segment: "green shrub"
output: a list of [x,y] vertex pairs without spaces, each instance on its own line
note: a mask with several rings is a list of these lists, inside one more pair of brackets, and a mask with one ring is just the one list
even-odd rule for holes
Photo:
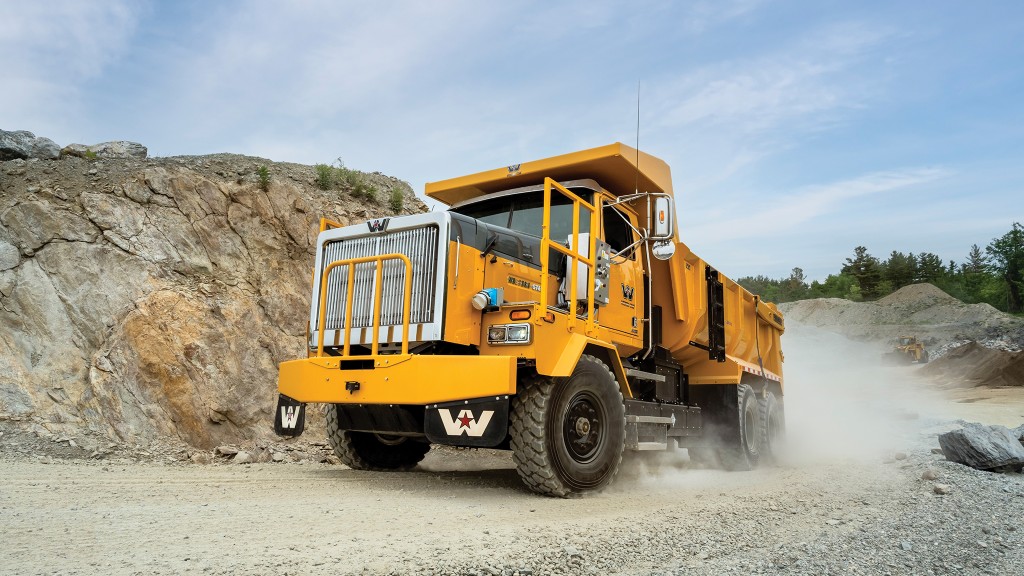
[[373,185],[368,183],[364,179],[359,178],[352,188],[351,193],[353,197],[362,198],[370,202],[377,202],[377,189]]
[[332,167],[326,164],[318,164],[314,166],[316,174],[316,185],[322,190],[329,190],[332,186],[334,179],[334,171]]
[[346,168],[341,158],[339,158],[335,161],[334,168],[334,179],[336,184],[341,188],[345,188],[351,190],[361,181],[360,172]]
[[389,198],[389,205],[392,211],[399,212],[404,208],[404,194],[400,188],[392,188]]
[[258,167],[257,172],[260,187],[263,191],[267,191],[269,187],[270,180],[270,176],[268,168],[265,164]]
[[92,161],[97,160],[98,156],[96,152],[92,150],[86,149],[84,153],[85,160]]

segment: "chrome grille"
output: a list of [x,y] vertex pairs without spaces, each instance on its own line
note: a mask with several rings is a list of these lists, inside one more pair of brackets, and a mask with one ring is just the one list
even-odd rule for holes
[[[339,260],[396,253],[406,255],[412,263],[412,287],[410,325],[435,321],[435,294],[438,265],[437,258],[439,229],[434,225],[417,228],[381,234],[336,240],[324,245],[321,272],[330,264]],[[394,259],[383,262],[382,276],[380,326],[398,326],[402,325],[405,275],[405,267],[401,260]],[[355,265],[352,323],[347,328],[364,328],[373,326],[373,303],[375,288],[376,262]],[[340,266],[331,271],[328,281],[325,322],[327,330],[339,330],[345,328],[345,299],[348,287],[348,266]]]

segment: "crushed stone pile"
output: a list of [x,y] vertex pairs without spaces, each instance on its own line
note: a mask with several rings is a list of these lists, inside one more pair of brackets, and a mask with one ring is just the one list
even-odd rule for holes
[[1024,320],[1004,313],[987,304],[966,304],[930,284],[923,283],[907,286],[875,302],[856,302],[833,298],[806,300],[779,305],[787,321],[813,326],[841,334],[853,339],[876,344],[881,352],[890,352],[898,337],[914,336],[924,343],[931,359],[929,364],[921,368],[921,373],[946,385],[999,387],[1024,385]]
[[944,355],[921,369],[921,373],[946,383],[967,386],[1003,387],[1008,386],[1024,386],[1024,351],[1011,352],[995,348],[987,347],[977,342],[970,342],[947,350]]
[[806,300],[779,305],[788,320],[826,329],[860,341],[875,342],[888,349],[899,336],[915,336],[925,343],[933,360],[954,345],[969,341],[982,342],[988,347],[1011,351],[1024,349],[1024,320],[1004,313],[987,304],[966,304],[930,284],[923,283],[907,286],[875,302],[855,302],[834,298]]

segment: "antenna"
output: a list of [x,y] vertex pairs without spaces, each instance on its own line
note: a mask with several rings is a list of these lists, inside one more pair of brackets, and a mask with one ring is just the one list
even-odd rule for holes
[[635,186],[635,193],[639,193],[638,184],[640,171],[639,166],[639,145],[640,123],[640,81],[638,78],[637,89],[637,111],[636,134],[636,163]]

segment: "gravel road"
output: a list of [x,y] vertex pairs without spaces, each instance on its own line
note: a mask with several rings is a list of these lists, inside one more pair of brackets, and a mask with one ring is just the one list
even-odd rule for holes
[[[625,575],[750,574],[1024,574],[1024,476],[990,474],[951,464],[931,452],[937,433],[957,427],[952,419],[966,414],[989,423],[1024,423],[1024,396],[1018,390],[997,395],[928,389],[914,377],[912,367],[846,370],[829,351],[832,344],[848,346],[820,333],[791,328],[787,336],[790,453],[779,466],[742,474],[700,469],[689,463],[683,451],[630,462],[612,489],[588,497],[566,500],[538,497],[523,489],[506,452],[440,449],[432,452],[418,470],[405,473],[356,472],[337,465],[305,463],[225,464],[157,464],[114,458],[81,461],[37,459],[0,451],[0,572],[7,574],[506,574],[621,574]],[[805,344],[817,354],[794,355]],[[921,479],[928,470],[937,478]]]

